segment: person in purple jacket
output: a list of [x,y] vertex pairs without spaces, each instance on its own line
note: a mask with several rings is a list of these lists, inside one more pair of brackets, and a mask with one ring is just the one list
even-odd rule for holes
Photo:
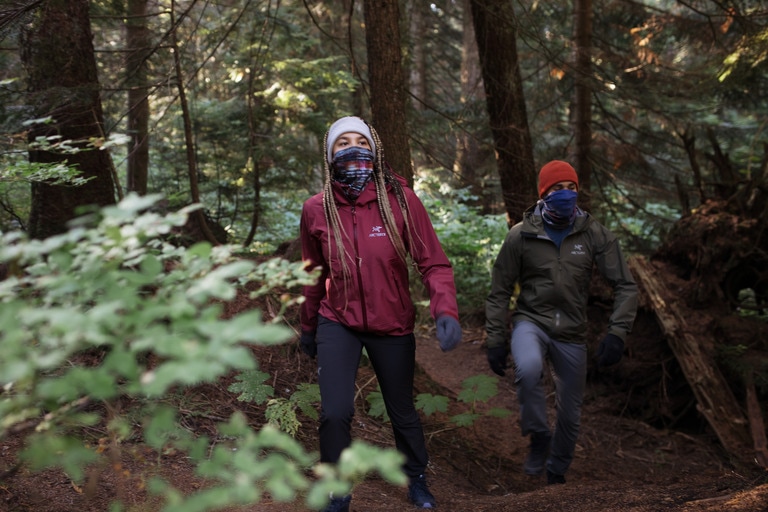
[[[441,246],[424,206],[416,195],[384,160],[382,144],[375,130],[361,118],[348,115],[331,124],[324,141],[325,158],[323,191],[304,202],[300,224],[302,256],[311,268],[320,267],[321,275],[317,283],[303,288],[305,300],[300,307],[301,330],[300,347],[308,356],[317,358],[321,403],[319,434],[321,462],[336,463],[342,451],[350,445],[357,370],[364,348],[374,369],[392,426],[397,449],[405,456],[404,471],[409,478],[408,497],[418,508],[434,508],[435,500],[428,488],[424,474],[428,458],[421,422],[414,405],[413,384],[415,365],[414,309],[409,290],[409,256],[430,295],[430,311],[436,322],[436,334],[442,351],[452,350],[461,342],[461,332],[452,267]],[[348,511],[351,496],[332,497],[326,511]]]

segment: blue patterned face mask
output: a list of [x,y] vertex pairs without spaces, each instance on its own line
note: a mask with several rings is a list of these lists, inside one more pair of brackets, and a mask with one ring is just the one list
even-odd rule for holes
[[370,149],[359,147],[351,147],[338,151],[334,156],[331,165],[332,175],[333,179],[345,186],[345,192],[348,197],[356,199],[371,179],[373,175],[373,169],[374,155]]
[[571,224],[577,215],[577,210],[576,205],[578,193],[572,190],[564,189],[550,193],[543,201],[542,218],[549,224],[554,227],[565,227]]

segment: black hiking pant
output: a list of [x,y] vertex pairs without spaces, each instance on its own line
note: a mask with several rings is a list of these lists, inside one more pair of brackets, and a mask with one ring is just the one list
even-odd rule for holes
[[406,458],[403,471],[410,477],[415,477],[424,473],[428,459],[421,421],[414,406],[413,387],[415,364],[415,338],[413,334],[401,336],[383,336],[353,331],[338,323],[319,316],[316,336],[317,346],[318,378],[321,395],[321,410],[319,431],[321,462],[337,463],[341,452],[351,444],[351,424],[354,413],[355,383],[362,351],[364,347],[374,369],[393,429],[396,447]]

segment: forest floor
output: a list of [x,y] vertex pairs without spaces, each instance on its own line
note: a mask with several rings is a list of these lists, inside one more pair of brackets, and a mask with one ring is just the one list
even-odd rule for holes
[[[470,427],[455,427],[447,417],[469,410],[469,405],[453,400],[447,414],[435,414],[423,418],[430,459],[427,476],[439,510],[460,512],[477,511],[567,511],[580,512],[611,511],[656,512],[768,511],[768,473],[756,465],[748,467],[732,465],[716,438],[703,422],[689,422],[674,429],[648,423],[636,403],[654,401],[660,387],[672,398],[686,393],[674,384],[674,366],[658,364],[658,359],[670,359],[653,318],[642,312],[627,343],[626,356],[617,366],[598,371],[591,368],[576,454],[565,485],[546,486],[545,477],[533,478],[522,473],[522,463],[527,451],[528,439],[521,436],[517,416],[517,402],[511,370],[499,382],[499,393],[486,403],[477,405],[477,412],[500,406],[513,412],[505,418],[483,416]],[[162,507],[145,490],[147,475],[159,474],[187,493],[205,486],[185,457],[177,453],[155,454],[139,443],[124,442],[116,459],[93,468],[85,485],[76,485],[65,473],[52,470],[36,473],[12,466],[20,441],[11,437],[0,441],[0,503],[0,512],[105,512],[113,500],[120,497],[129,512],[157,511]],[[457,397],[466,378],[480,374],[493,375],[487,367],[482,326],[464,326],[463,342],[451,353],[440,352],[431,326],[417,329],[417,357],[416,392]],[[215,425],[236,410],[244,412],[255,426],[263,422],[263,408],[237,401],[235,394],[227,390],[230,379],[218,383],[191,389],[182,396],[184,424],[192,432],[215,437]],[[261,369],[273,375],[275,390],[293,391],[300,382],[315,382],[315,363],[291,345],[254,348]],[[416,510],[407,500],[406,490],[373,475],[353,489],[352,512],[378,512]],[[367,415],[365,396],[376,388],[371,367],[363,364],[358,375],[359,395],[352,436],[383,447],[394,446],[390,425]],[[294,512],[308,510],[299,503],[277,503],[267,496],[257,505],[233,509],[244,512],[267,511]],[[297,438],[311,451],[317,451],[317,422],[303,417],[303,425]],[[636,382],[644,373],[650,375],[654,392],[626,382],[630,373]],[[643,360],[657,360],[651,369]],[[659,369],[666,374],[658,379]]]

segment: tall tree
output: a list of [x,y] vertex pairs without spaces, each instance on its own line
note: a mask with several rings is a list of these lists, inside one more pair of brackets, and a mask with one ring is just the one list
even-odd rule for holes
[[35,117],[40,119],[50,117],[51,123],[38,123],[29,131],[28,138],[31,143],[41,137],[56,136],[71,141],[71,146],[82,151],[68,154],[48,149],[30,149],[29,154],[30,163],[67,163],[78,168],[84,177],[92,179],[78,188],[44,183],[33,183],[29,231],[31,237],[42,238],[65,231],[67,222],[76,216],[80,207],[92,205],[102,206],[115,203],[114,167],[109,153],[94,148],[92,142],[105,136],[100,91],[90,25],[88,0],[49,0],[39,4],[38,15],[22,34],[22,57],[27,73],[28,86]]
[[147,0],[128,0],[127,6],[126,31],[126,50],[127,54],[126,63],[126,84],[128,88],[128,115],[127,119],[128,131],[131,138],[128,155],[127,166],[127,189],[143,195],[147,193],[149,158],[149,136],[148,129],[150,113],[148,95],[149,90],[147,82],[147,60],[151,52],[150,41],[150,34],[147,24]]
[[413,99],[411,103],[413,109],[417,111],[424,111],[424,100],[427,96],[427,52],[425,39],[427,28],[425,11],[428,7],[428,3],[418,0],[410,0],[408,8],[409,16],[409,38],[410,42],[409,77],[409,84],[410,94]]
[[[189,181],[191,202],[200,204],[200,193],[197,161],[195,151],[194,135],[192,125],[192,120],[186,92],[186,79],[182,69],[181,54],[177,31],[179,27],[176,16],[175,4],[171,1],[170,18],[172,28],[170,32],[173,51],[176,82],[184,129],[184,134],[187,162],[187,170]],[[192,213],[191,220],[196,222],[205,240],[216,245],[218,241],[209,226],[203,210],[199,209]],[[186,14],[186,12],[182,14],[182,19]]]
[[396,172],[405,177],[409,184],[413,185],[413,173],[407,125],[405,121],[407,117],[406,101],[407,85],[403,74],[399,22],[399,9],[397,0],[364,0],[364,16],[366,27],[366,43],[368,58],[368,74],[370,85],[372,123],[381,136],[386,151],[385,156]]
[[497,155],[497,162],[507,220],[510,226],[521,219],[524,212],[535,196],[536,177],[532,144],[528,123],[522,80],[517,51],[517,21],[512,3],[504,0],[471,0],[471,7],[487,101],[487,107]]
[[574,93],[572,111],[572,120],[574,131],[575,144],[573,153],[570,158],[579,174],[579,196],[583,207],[590,210],[591,195],[590,191],[591,179],[591,145],[592,141],[591,106],[592,89],[591,84],[592,8],[592,0],[574,0],[574,48],[573,61]]
[[[489,195],[484,193],[484,188],[482,184],[483,170],[486,166],[485,162],[489,159],[489,151],[480,144],[480,134],[478,129],[473,129],[470,125],[462,124],[457,132],[456,149],[456,155],[453,167],[455,182],[459,187],[469,187],[473,195],[478,198],[478,203],[486,213],[492,209],[488,203]],[[464,112],[465,118],[474,110],[472,106],[480,101],[486,102],[479,60],[477,43],[472,18],[470,0],[463,0],[462,34],[463,32],[460,75],[461,93],[461,107]]]

